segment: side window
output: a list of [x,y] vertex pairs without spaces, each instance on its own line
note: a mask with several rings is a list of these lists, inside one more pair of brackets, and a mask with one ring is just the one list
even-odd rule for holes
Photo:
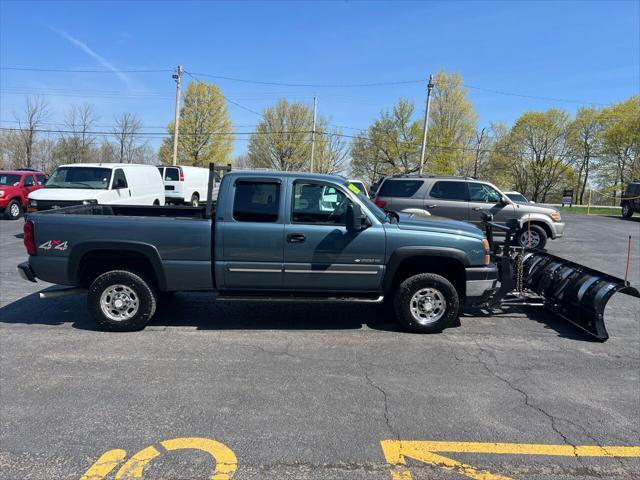
[[453,181],[438,181],[433,186],[429,194],[431,198],[450,200],[467,201],[467,188],[465,182]]
[[36,175],[37,184],[38,186],[42,186],[46,183],[46,179],[44,175]]
[[423,183],[423,180],[385,180],[382,184],[378,193],[379,196],[384,197],[394,197],[407,198],[411,197],[419,190]]
[[293,190],[292,223],[320,224],[339,225],[346,225],[346,213],[348,200],[344,193],[334,187],[318,183],[302,182],[295,182]]
[[235,191],[233,213],[233,217],[236,221],[249,222],[276,222],[278,219],[278,213],[280,202],[280,184],[267,182],[251,181],[238,181],[235,187]]
[[35,185],[34,178],[32,175],[28,175],[30,176],[25,176],[24,179],[23,186],[26,187],[30,187]]
[[490,186],[485,184],[475,183],[468,183],[470,201],[474,202],[495,203],[500,202],[502,197],[500,193],[494,188]]
[[127,180],[126,179],[125,175],[122,169],[116,169],[114,173],[113,185],[112,189],[117,189],[128,188]]

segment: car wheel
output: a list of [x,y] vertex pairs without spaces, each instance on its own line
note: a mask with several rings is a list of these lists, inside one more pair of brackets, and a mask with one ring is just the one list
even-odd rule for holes
[[154,199],[153,206],[160,206],[160,201],[156,199],[155,201]]
[[157,295],[154,290],[144,278],[135,273],[124,270],[114,270],[102,274],[95,279],[88,290],[88,308],[99,329],[113,331],[134,331],[142,329],[154,315],[157,304]]
[[12,200],[7,206],[5,210],[5,217],[11,220],[15,220],[19,218],[22,214],[22,207],[18,200]]
[[394,307],[397,320],[407,330],[419,333],[433,333],[441,331],[452,323],[458,315],[459,307],[459,296],[454,286],[445,278],[439,275],[430,273],[425,273],[410,277],[402,282],[396,290],[394,298]]
[[633,211],[630,204],[626,201],[622,206],[622,217],[625,218],[631,218],[633,214]]
[[540,226],[532,224],[529,228],[525,225],[518,233],[518,244],[522,247],[538,249],[542,249],[546,244],[548,236],[545,230]]
[[191,198],[191,206],[196,207],[200,206],[199,205],[199,195],[196,193],[194,193]]

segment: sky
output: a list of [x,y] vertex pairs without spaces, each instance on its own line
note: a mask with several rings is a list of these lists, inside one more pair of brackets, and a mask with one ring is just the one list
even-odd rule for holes
[[[400,96],[416,102],[416,119],[423,116],[427,76],[441,69],[461,74],[479,118],[479,128],[496,121],[510,124],[525,111],[563,108],[572,113],[582,105],[602,105],[618,102],[640,92],[640,1],[524,2],[449,1],[445,2],[266,2],[170,2],[166,1],[92,2],[36,2],[0,0],[0,127],[16,127],[14,112],[20,115],[27,96],[39,95],[49,103],[51,129],[60,128],[66,112],[73,104],[91,103],[98,117],[96,130],[108,131],[118,113],[135,112],[143,122],[143,131],[163,133],[175,110],[175,86],[171,70],[180,65],[193,76],[185,75],[185,82],[196,78],[217,83],[226,97],[240,105],[228,104],[237,137],[234,143],[234,156],[246,151],[248,135],[260,120],[258,113],[281,98],[312,104],[314,95],[318,97],[318,113],[351,134],[367,127],[384,110],[391,109]],[[14,68],[106,71],[102,73],[23,71]],[[370,86],[354,85],[405,82],[400,84]],[[161,140],[149,137],[150,144],[156,148]],[[271,85],[251,82],[283,83],[289,85]]]

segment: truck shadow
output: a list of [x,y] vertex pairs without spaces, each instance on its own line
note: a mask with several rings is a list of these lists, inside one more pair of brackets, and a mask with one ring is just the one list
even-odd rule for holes
[[[194,327],[199,330],[344,330],[368,328],[390,332],[402,331],[387,308],[382,305],[364,304],[319,303],[313,308],[304,303],[228,302],[214,302],[210,293],[180,293],[161,301],[156,314],[146,328],[154,329],[172,327]],[[87,311],[85,294],[42,300],[34,293],[0,308],[0,323],[34,325],[57,326],[68,324],[77,329],[95,331],[95,326]],[[529,309],[498,313],[493,316],[509,316],[513,313],[526,313],[528,319],[541,323],[548,329],[555,331],[561,337],[576,340],[591,340],[590,336],[568,322],[545,311]],[[461,318],[465,323],[492,316],[474,309],[463,311]],[[458,329],[461,325],[459,320],[449,330]],[[487,332],[493,328],[487,324]]]

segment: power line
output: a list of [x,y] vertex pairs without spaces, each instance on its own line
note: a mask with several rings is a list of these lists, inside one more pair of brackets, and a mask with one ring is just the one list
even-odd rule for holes
[[0,67],[1,70],[18,71],[46,72],[57,73],[105,73],[109,74],[130,73],[162,73],[171,72],[171,69],[140,69],[108,70],[100,69],[102,70],[94,69],[71,69],[49,68],[14,67]]

